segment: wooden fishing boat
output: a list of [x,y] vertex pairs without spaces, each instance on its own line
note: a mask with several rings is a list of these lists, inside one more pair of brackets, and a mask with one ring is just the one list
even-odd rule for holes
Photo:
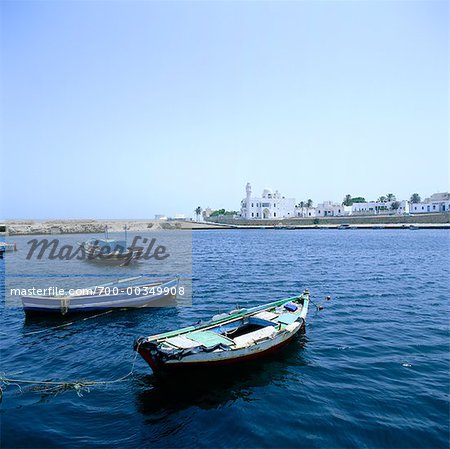
[[138,260],[142,256],[143,248],[134,248],[127,247],[127,242],[124,240],[92,238],[84,242],[79,243],[86,254],[88,261],[108,263],[123,265],[127,265]]
[[146,279],[143,275],[131,278],[119,280],[96,286],[69,290],[69,294],[57,294],[22,296],[22,303],[24,311],[28,314],[35,313],[55,313],[63,315],[70,313],[105,311],[116,308],[141,308],[151,306],[155,301],[177,297],[179,278],[159,281]]
[[0,251],[5,252],[13,252],[17,251],[17,248],[16,243],[12,243],[0,242]]
[[280,300],[249,309],[242,309],[233,311],[228,314],[217,315],[210,321],[178,330],[147,337],[140,337],[135,341],[134,348],[147,362],[155,372],[180,368],[212,366],[230,364],[250,360],[273,353],[288,343],[300,330],[304,332],[310,297],[306,289],[302,295]]

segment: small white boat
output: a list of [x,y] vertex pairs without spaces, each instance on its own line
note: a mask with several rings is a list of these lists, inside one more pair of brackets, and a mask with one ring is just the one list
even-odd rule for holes
[[3,252],[13,252],[17,251],[17,248],[16,243],[12,243],[0,242],[0,251]]
[[236,310],[229,313],[215,316],[211,321],[181,329],[152,336],[138,338],[135,342],[134,348],[147,362],[154,372],[184,368],[216,366],[241,362],[271,354],[286,345],[299,332],[305,329],[305,324],[310,299],[309,291],[305,290],[303,294],[299,296],[280,300],[249,309]]
[[124,279],[97,286],[69,290],[69,294],[61,295],[57,294],[44,296],[22,296],[22,303],[24,311],[28,314],[33,313],[57,313],[63,315],[71,313],[105,311],[116,308],[141,308],[151,306],[155,301],[164,299],[175,298],[178,292],[179,277],[163,281],[148,280],[144,282],[144,275],[132,278]]

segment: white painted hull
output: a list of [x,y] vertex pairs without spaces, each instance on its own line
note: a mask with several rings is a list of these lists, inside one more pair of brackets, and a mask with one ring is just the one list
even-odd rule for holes
[[287,331],[279,335],[272,339],[267,340],[261,343],[255,344],[246,348],[227,351],[220,351],[206,352],[194,354],[184,357],[182,361],[173,360],[169,360],[166,362],[166,366],[175,365],[179,366],[183,365],[198,364],[210,364],[233,361],[240,361],[241,359],[256,358],[258,355],[266,352],[273,348],[276,348],[283,345],[283,343],[288,342],[302,327],[302,323],[296,323],[296,328],[291,331]]
[[236,363],[254,359],[264,356],[276,351],[285,345],[300,331],[304,330],[308,311],[309,299],[309,291],[305,290],[304,295],[277,301],[247,310],[229,312],[229,319],[226,313],[221,315],[206,323],[148,337],[138,338],[135,343],[135,348],[147,362],[154,371],[194,367],[217,366]]
[[[120,308],[139,308],[151,306],[154,302],[162,299],[176,296],[176,292],[178,289],[178,279],[174,279],[167,282],[155,284],[155,283],[144,284],[137,286],[133,286],[133,290],[128,293],[126,288],[121,288],[117,294],[103,294],[79,296],[58,297],[56,296],[22,296],[22,304],[25,312],[56,312],[64,315],[68,313],[83,312],[90,312]],[[152,288],[164,290],[159,294],[156,292],[153,294],[145,294],[144,288]],[[142,289],[138,295],[138,288]],[[165,288],[170,291],[164,293]]]

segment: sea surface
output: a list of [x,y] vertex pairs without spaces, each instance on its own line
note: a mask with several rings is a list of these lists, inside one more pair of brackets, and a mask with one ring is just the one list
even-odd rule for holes
[[[309,287],[314,302],[325,307],[319,313],[311,306],[305,336],[301,336],[276,356],[231,369],[158,379],[143,360],[137,357],[133,375],[124,381],[83,391],[38,392],[26,386],[5,385],[0,410],[2,448],[64,447],[69,448],[449,448],[449,340],[449,231],[441,230],[258,230],[195,231],[192,236],[193,268],[193,298],[191,307],[164,308],[112,313],[89,320],[75,319],[72,325],[56,329],[49,329],[68,320],[25,320],[22,309],[1,305],[0,372],[9,377],[47,380],[116,379],[129,373],[135,354],[132,349],[134,338],[184,326],[239,306],[248,307],[300,293]],[[8,254],[0,262],[1,269],[15,257],[15,268],[27,274],[26,260],[21,266],[20,246],[29,238],[21,237],[17,254]],[[140,269],[128,266],[126,276]],[[39,270],[47,272],[44,260]],[[77,240],[91,238],[77,235]],[[4,278],[0,288],[5,291]]]

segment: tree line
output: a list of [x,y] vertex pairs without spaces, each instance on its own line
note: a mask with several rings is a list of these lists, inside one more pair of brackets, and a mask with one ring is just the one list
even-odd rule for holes
[[[391,208],[397,209],[401,203],[396,199],[396,195],[392,193],[390,193],[381,196],[375,201],[381,203],[392,203],[393,207],[391,205]],[[368,201],[363,197],[354,197],[348,193],[344,198],[342,204],[345,206],[350,206],[355,203],[364,203]],[[421,196],[417,193],[413,193],[410,198],[410,203],[421,203]]]
[[[398,209],[400,206],[400,202],[396,198],[395,194],[389,193],[381,196],[375,201],[381,203],[391,203],[390,208],[394,210]],[[356,196],[354,197],[350,194],[346,194],[343,200],[342,205],[346,206],[350,206],[356,203],[363,203],[367,202],[365,198],[361,196]],[[227,215],[231,216],[239,214],[237,211],[228,211],[222,208],[223,209],[214,210],[211,214],[211,216]],[[312,199],[309,199],[305,201],[301,201],[295,206],[302,208],[311,208],[314,204]],[[421,196],[417,193],[413,193],[410,198],[410,203],[421,203]],[[194,211],[198,220],[201,214],[203,209],[199,205]],[[386,204],[386,210],[388,207]]]
[[[221,209],[215,210],[209,215],[213,217],[218,216],[233,216],[238,214],[238,212],[236,211],[228,211],[223,208]],[[195,214],[198,222],[203,210],[201,206],[198,206],[194,211]]]

